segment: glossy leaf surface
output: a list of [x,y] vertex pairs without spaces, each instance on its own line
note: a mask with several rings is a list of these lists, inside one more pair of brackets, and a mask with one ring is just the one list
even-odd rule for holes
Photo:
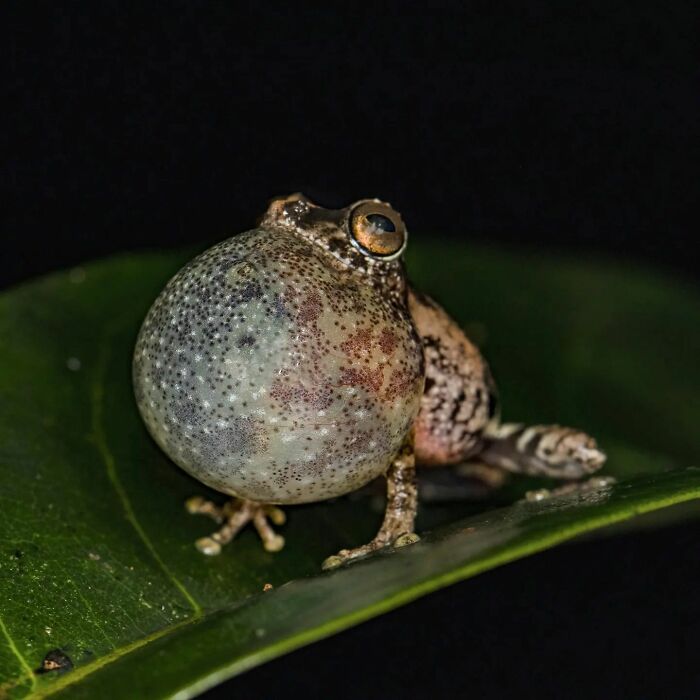
[[[285,551],[275,555],[263,552],[253,532],[247,531],[219,557],[204,558],[191,543],[211,530],[211,522],[185,514],[183,500],[206,489],[172,465],[150,440],[135,409],[130,384],[131,351],[140,320],[165,281],[186,259],[175,254],[120,257],[30,283],[0,296],[0,696],[163,697],[179,691],[186,697],[262,661],[390,609],[427,592],[585,532],[648,511],[700,497],[700,471],[693,468],[700,450],[700,372],[698,365],[700,302],[694,291],[660,278],[622,269],[464,249],[412,244],[408,264],[417,285],[436,296],[467,328],[486,353],[501,387],[505,419],[578,425],[596,435],[609,454],[607,472],[618,476],[619,484],[610,490],[538,503],[513,503],[533,482],[518,479],[491,501],[424,504],[418,517],[423,542],[397,552],[388,552],[331,574],[320,574],[320,561],[339,548],[362,543],[372,536],[382,515],[374,497],[361,496],[288,509]],[[37,674],[47,653],[58,648],[70,659],[73,668]],[[266,582],[275,588],[262,594]]]

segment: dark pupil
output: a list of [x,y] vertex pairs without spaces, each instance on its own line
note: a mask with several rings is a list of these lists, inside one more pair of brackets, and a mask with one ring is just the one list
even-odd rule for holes
[[394,225],[392,221],[387,217],[380,214],[371,214],[366,216],[367,221],[375,227],[375,228],[385,232],[395,232],[396,230]]

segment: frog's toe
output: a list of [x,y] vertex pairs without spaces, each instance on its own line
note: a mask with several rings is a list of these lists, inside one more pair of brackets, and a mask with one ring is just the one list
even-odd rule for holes
[[330,570],[335,569],[341,566],[345,560],[341,556],[337,555],[331,555],[324,560],[322,564],[322,570]]
[[198,539],[195,543],[196,548],[203,554],[210,556],[219,555],[222,549],[221,544],[212,537],[203,537]]
[[417,543],[420,539],[419,535],[415,533],[408,533],[401,535],[394,541],[393,546],[398,548],[410,545]]
[[358,548],[340,550],[337,554],[326,558],[322,564],[322,569],[325,570],[335,569],[346,563],[354,561],[365,557],[375,551],[386,546],[386,542],[380,543],[375,540]]
[[286,514],[279,507],[268,505],[264,507],[265,513],[272,522],[274,524],[278,526],[285,524],[286,520]]
[[273,536],[267,539],[263,539],[263,546],[266,551],[271,552],[277,552],[281,551],[284,547],[285,541],[284,537],[273,533]]
[[224,519],[225,506],[220,506],[211,501],[205,499],[201,496],[197,495],[189,498],[185,503],[185,507],[188,513],[193,514],[200,514],[205,515],[211,518],[216,522],[221,523]]
[[[282,511],[276,508],[274,509],[275,515],[273,516],[270,507],[264,506],[254,512],[252,517],[253,523],[262,541],[264,549],[269,552],[278,552],[284,547],[285,541],[283,537],[275,533],[267,521],[268,517],[276,524],[282,524],[285,520],[284,515]],[[282,517],[280,522],[279,514]]]

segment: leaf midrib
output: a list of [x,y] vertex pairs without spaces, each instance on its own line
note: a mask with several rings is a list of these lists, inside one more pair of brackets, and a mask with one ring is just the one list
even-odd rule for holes
[[33,697],[40,698],[48,697],[94,673],[104,666],[108,665],[165,636],[204,618],[201,614],[175,624],[169,625],[126,645],[119,647],[90,663],[72,670],[68,674],[61,677],[50,685],[35,692]]

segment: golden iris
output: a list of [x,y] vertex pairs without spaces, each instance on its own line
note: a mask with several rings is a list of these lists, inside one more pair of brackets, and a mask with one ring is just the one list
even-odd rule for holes
[[376,202],[364,202],[356,207],[351,214],[350,231],[355,241],[363,251],[373,256],[382,257],[393,256],[402,251],[406,240],[406,233],[404,225],[399,214],[387,205]]

